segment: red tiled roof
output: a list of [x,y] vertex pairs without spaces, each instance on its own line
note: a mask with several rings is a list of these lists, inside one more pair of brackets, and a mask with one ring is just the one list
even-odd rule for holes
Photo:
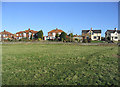
[[0,34],[9,34],[13,35],[13,34],[5,30],[2,32],[0,32]]
[[30,30],[30,28],[27,30],[18,32],[15,34],[19,34],[24,32],[29,33],[27,32],[37,33],[39,31]]
[[48,32],[49,33],[53,33],[64,32],[60,29],[56,29],[58,28],[55,29]]
[[18,34],[23,33],[25,31],[20,31],[15,34]]
[[79,35],[75,35],[72,37],[82,37]]

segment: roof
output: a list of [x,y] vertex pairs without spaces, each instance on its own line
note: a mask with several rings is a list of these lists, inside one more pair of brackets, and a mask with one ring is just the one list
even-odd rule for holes
[[27,33],[29,32],[36,33],[39,31],[30,30],[30,27],[28,30],[16,32],[18,33],[15,34],[24,33],[24,32]]
[[15,34],[23,33],[25,31],[20,31]]
[[9,34],[13,35],[13,34],[5,30],[1,32],[0,33],[1,34]]
[[94,34],[95,33],[101,33],[101,30],[92,30]]
[[[116,30],[108,30],[105,32],[115,33],[116,31]],[[120,33],[120,30],[118,30],[117,29],[117,33]]]
[[82,30],[82,33],[87,33],[91,30]]
[[47,33],[53,33],[64,32],[60,29],[56,28],[56,29],[50,31]]
[[79,35],[75,35],[72,37],[82,37]]
[[[94,34],[95,33],[101,33],[101,30],[92,30]],[[82,33],[87,33],[91,30],[82,30]]]

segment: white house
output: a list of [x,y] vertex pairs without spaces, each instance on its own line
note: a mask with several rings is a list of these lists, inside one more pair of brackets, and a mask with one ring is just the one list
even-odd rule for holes
[[101,40],[101,30],[93,30],[92,28],[89,30],[82,30],[82,36],[84,39],[88,39],[91,38],[91,40]]
[[47,39],[55,39],[56,34],[60,35],[63,31],[57,28],[48,32],[48,36]]
[[108,39],[108,38],[112,41],[116,41],[120,40],[120,30],[116,30],[118,29],[116,28],[113,30],[107,30],[105,33],[105,38]]

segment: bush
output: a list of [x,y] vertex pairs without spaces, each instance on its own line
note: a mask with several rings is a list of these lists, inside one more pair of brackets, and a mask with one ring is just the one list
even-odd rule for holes
[[87,42],[90,43],[91,42],[91,38],[87,39]]
[[38,41],[41,41],[41,38],[38,38]]
[[85,43],[88,41],[85,39],[84,38],[82,42]]
[[8,37],[7,40],[7,41],[11,41]]
[[64,32],[63,31],[60,35],[60,39],[61,41],[65,41],[66,39],[67,34]]
[[22,39],[19,39],[19,41],[22,41]]

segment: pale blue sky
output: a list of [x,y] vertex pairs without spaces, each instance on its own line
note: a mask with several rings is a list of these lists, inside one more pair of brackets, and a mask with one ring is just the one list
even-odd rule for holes
[[56,2],[3,2],[2,5],[2,22],[3,28],[1,29],[5,30],[4,29],[10,32],[15,33],[22,30],[26,30],[26,29],[30,28],[34,30],[40,30],[42,29],[44,33],[44,35],[47,35],[47,32],[53,29],[58,28],[62,29],[63,30],[67,33],[69,32],[67,31],[71,31],[75,34],[79,34],[80,35],[82,30],[85,29],[90,29],[92,26],[94,30],[95,29],[101,29],[102,31],[102,36],[104,36],[105,31],[108,29],[114,29],[116,26],[118,29],[118,3],[116,2],[58,2],[60,3]]

